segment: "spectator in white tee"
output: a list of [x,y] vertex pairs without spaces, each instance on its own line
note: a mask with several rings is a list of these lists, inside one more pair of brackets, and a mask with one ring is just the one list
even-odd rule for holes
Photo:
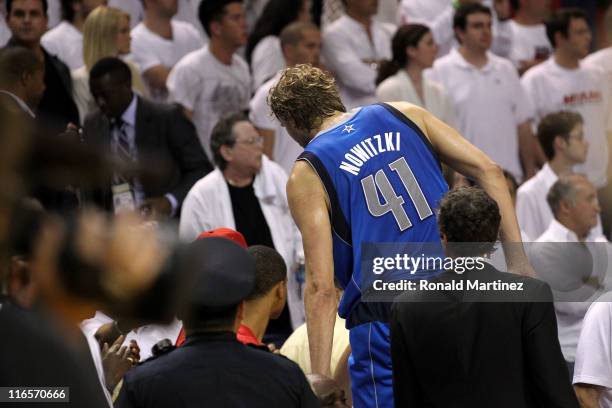
[[547,35],[554,48],[553,55],[547,61],[532,68],[523,75],[521,82],[534,107],[536,121],[541,120],[546,114],[562,110],[570,110],[580,113],[584,122],[584,135],[590,146],[585,164],[575,167],[577,172],[585,173],[597,188],[602,188],[607,184],[608,152],[608,143],[606,137],[606,130],[612,130],[612,122],[610,113],[610,102],[605,91],[605,81],[600,71],[587,68],[581,65],[580,60],[588,54],[591,41],[591,34],[585,13],[578,9],[558,9],[546,22]]
[[204,41],[198,30],[189,23],[173,20],[178,10],[178,0],[143,0],[144,14],[144,20],[131,30],[132,42],[132,57],[139,67],[141,71],[149,92],[153,100],[160,102],[166,102],[168,95],[166,84],[167,78],[173,66],[185,55],[200,48],[204,45]]
[[522,88],[515,68],[510,62],[489,52],[492,40],[492,14],[489,8],[480,4],[470,4],[459,8],[455,14],[453,24],[460,47],[452,50],[449,54],[435,61],[432,69],[427,72],[429,78],[442,84],[452,99],[455,107],[457,129],[476,146],[487,154],[503,168],[509,171],[518,180],[529,179],[536,171],[534,152],[535,141],[531,128],[532,110]]
[[424,70],[432,67],[437,54],[438,48],[433,38],[431,31],[427,26],[419,24],[410,24],[399,27],[392,40],[392,49],[393,57],[391,61],[385,61],[381,63],[377,80],[378,86],[376,92],[377,99],[382,102],[404,101],[409,102],[424,108],[446,123],[451,126],[455,126],[455,118],[454,107],[450,98],[442,85],[423,77]]
[[248,66],[244,60],[236,54],[239,48],[245,45],[247,40],[247,29],[244,9],[240,0],[202,0],[199,9],[199,17],[210,40],[209,44],[187,55],[178,62],[171,71],[166,83],[170,96],[170,100],[181,105],[185,113],[195,124],[201,144],[211,161],[212,155],[210,148],[210,134],[213,127],[222,115],[234,113],[247,109],[251,95],[251,78]]
[[603,74],[607,77],[608,83],[609,98],[612,102],[612,4],[606,12],[604,19],[604,27],[606,27],[606,33],[608,41],[608,47],[591,54],[582,60],[582,64],[587,68],[598,69],[602,70]]
[[546,29],[544,22],[550,13],[550,0],[512,0],[512,4],[516,14],[510,24],[512,31],[512,45],[509,58],[515,65],[521,75],[530,68],[546,60],[552,52],[552,48],[546,34]]
[[312,20],[309,8],[310,0],[269,0],[249,37],[245,52],[246,60],[250,64],[253,78],[253,89],[257,90],[262,84],[270,79],[285,67],[285,63],[279,37],[280,33],[286,26],[295,21],[308,22]]
[[456,47],[456,43],[453,28],[453,17],[457,8],[470,4],[479,3],[491,8],[493,19],[492,29],[493,37],[491,52],[502,57],[507,57],[511,49],[512,33],[509,21],[511,14],[510,0],[459,0],[455,1],[443,0],[403,0],[400,9],[401,21],[405,24],[424,24],[431,28],[435,41],[439,46],[438,57],[446,55],[451,49]]
[[[269,90],[278,82],[281,72],[278,72],[274,77],[262,85],[257,91],[250,103],[250,120],[263,138],[264,152],[268,157],[278,163],[289,175],[295,161],[303,149],[298,143],[294,141],[273,114],[267,102]],[[299,64],[310,64],[316,67],[319,63],[321,43],[321,36],[317,27],[313,23],[295,22],[284,28],[280,35],[280,40],[284,58],[284,64],[291,66]]]
[[372,18],[377,12],[378,0],[343,0],[346,10],[346,14],[335,21],[323,32],[323,44],[322,49],[323,63],[335,76],[343,103],[348,109],[376,102],[376,81],[378,65],[381,60],[387,60],[391,58],[391,38],[395,29],[394,25],[378,22]]
[[[551,285],[556,300],[554,305],[557,317],[559,341],[571,377],[573,372],[577,346],[583,319],[593,297],[602,286],[607,266],[606,252],[601,250],[606,248],[601,244],[596,245],[592,243],[607,243],[606,238],[595,230],[600,210],[595,187],[583,174],[571,174],[559,178],[553,185],[547,195],[547,199],[554,217],[546,231],[540,236],[530,248],[530,259],[538,277]],[[567,245],[570,243],[582,245]]]
[[62,22],[44,34],[41,39],[41,43],[49,53],[56,56],[61,60],[72,70],[78,69],[84,65],[83,56],[83,26],[87,17],[96,7],[107,4],[107,0],[61,0],[62,16]]
[[610,336],[612,329],[612,291],[603,295],[591,305],[584,318],[577,348],[573,381],[575,391],[582,408],[612,408],[612,343]]
[[553,184],[562,176],[572,174],[574,166],[583,163],[587,159],[588,143],[584,138],[582,117],[577,112],[561,111],[549,114],[542,119],[538,125],[537,136],[540,144],[548,160],[535,176],[524,183],[518,188],[516,211],[520,228],[527,236],[530,241],[536,240],[548,227],[553,218],[553,214],[546,200],[548,192]]

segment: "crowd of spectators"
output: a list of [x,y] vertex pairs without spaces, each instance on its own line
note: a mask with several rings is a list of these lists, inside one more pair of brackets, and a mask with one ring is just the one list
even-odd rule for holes
[[[305,274],[303,241],[290,213],[285,187],[302,148],[272,114],[267,98],[284,68],[306,63],[331,73],[348,110],[372,103],[404,101],[423,107],[465,137],[504,169],[516,196],[516,212],[524,241],[535,243],[530,254],[536,272],[556,267],[549,262],[560,248],[546,243],[607,243],[612,229],[612,188],[610,162],[612,131],[612,6],[604,0],[597,11],[565,0],[5,0],[0,8],[0,161],[0,320],[0,326],[49,344],[50,355],[39,356],[35,384],[52,384],[53,373],[43,366],[66,360],[60,380],[80,389],[70,396],[93,407],[197,406],[199,400],[218,406],[343,406],[350,403],[348,332],[338,317],[334,336],[332,369],[343,390],[313,388],[303,300]],[[610,287],[602,270],[580,301],[559,301],[536,308],[498,306],[469,311],[484,316],[479,328],[503,316],[521,314],[543,338],[525,346],[534,358],[533,366],[521,360],[521,350],[509,349],[506,359],[515,372],[568,370],[576,393],[567,393],[567,380],[552,376],[546,387],[560,387],[558,406],[612,407],[612,307],[595,300]],[[393,362],[411,358],[393,373],[398,406],[449,406],[451,399],[425,397],[442,386],[435,367],[470,341],[469,335],[449,348],[439,340],[459,333],[453,324],[435,326],[445,308],[409,308],[409,301],[394,310]],[[471,217],[472,222],[499,223],[483,192],[471,186],[464,195],[451,193],[441,205],[439,217]],[[0,372],[0,386],[26,384],[29,373],[23,366],[11,376]],[[513,338],[494,332],[489,341],[518,342],[526,329],[507,324]],[[496,396],[480,402],[462,395],[457,406],[495,406]],[[473,380],[485,397],[511,391]],[[405,340],[417,326],[437,340]],[[473,214],[470,208],[459,211],[461,200],[472,200],[486,207]],[[450,188],[474,184],[472,180],[449,174]],[[17,346],[5,339],[4,347],[22,347],[38,357],[34,340]],[[419,388],[412,386],[422,375],[429,372],[435,379]],[[550,283],[556,297],[556,277],[543,272],[539,278]],[[29,317],[41,302],[50,311],[43,316]],[[495,242],[498,231],[494,228],[478,237]],[[0,356],[0,367],[16,363],[13,356]],[[167,268],[175,268],[183,281],[168,277]],[[75,275],[83,271],[97,276],[94,282]],[[474,375],[491,372],[494,367],[480,367]],[[510,398],[505,406],[524,406]]]

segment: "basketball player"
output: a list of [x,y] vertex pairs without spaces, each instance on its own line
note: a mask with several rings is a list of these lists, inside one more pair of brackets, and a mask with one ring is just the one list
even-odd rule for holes
[[[298,65],[285,70],[276,86],[270,90],[268,101],[274,114],[296,142],[305,147],[293,168],[287,187],[288,200],[292,214],[302,234],[306,259],[305,303],[312,369],[313,373],[330,376],[330,358],[336,309],[347,322],[352,350],[350,365],[354,408],[393,407],[393,398],[388,316],[391,303],[376,304],[361,301],[361,242],[440,242],[434,212],[437,204],[448,188],[442,175],[439,160],[476,181],[499,205],[502,215],[502,242],[520,242],[520,234],[507,186],[501,168],[454,130],[421,108],[403,102],[369,105],[347,113],[341,101],[334,81],[329,75],[308,65]],[[512,254],[508,256],[509,267],[515,272],[531,274],[523,249],[506,245]],[[334,296],[334,273],[346,290],[337,308]]]

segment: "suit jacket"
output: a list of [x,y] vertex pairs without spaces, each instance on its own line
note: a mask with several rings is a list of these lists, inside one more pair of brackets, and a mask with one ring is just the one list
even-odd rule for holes
[[474,270],[462,274],[445,273],[432,281],[467,280],[485,282],[523,283],[523,288],[512,301],[496,302],[491,292],[479,295],[463,290],[406,292],[397,298],[392,308],[391,329],[394,398],[396,407],[490,408],[555,407],[578,407],[557,336],[557,328],[550,287],[542,281],[498,271],[488,263],[482,271]]
[[[195,182],[211,171],[212,167],[201,147],[194,126],[184,115],[178,105],[168,105],[155,103],[137,96],[135,132],[135,142],[138,153],[139,164],[155,170],[156,177],[140,177],[144,192],[145,198],[163,196],[168,192],[178,200],[179,209],[185,197]],[[86,117],[83,129],[84,143],[99,147],[100,151],[111,154],[112,133],[109,119],[99,111],[95,111]],[[112,212],[113,206],[112,201],[111,180],[106,183],[85,192],[85,200],[90,201]]]
[[212,407],[237,408],[241,407],[258,408],[314,408],[320,406],[299,366],[285,357],[244,345],[236,340],[236,334],[231,332],[191,334],[182,346],[168,353],[149,360],[129,371],[126,375],[119,395],[115,404],[115,408],[189,408]]

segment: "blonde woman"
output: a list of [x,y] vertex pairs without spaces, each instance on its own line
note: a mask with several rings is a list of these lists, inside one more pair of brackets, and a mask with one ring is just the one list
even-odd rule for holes
[[[88,113],[96,109],[94,101],[91,95],[88,82],[89,78],[89,71],[98,60],[105,57],[114,56],[121,57],[130,54],[130,15],[113,7],[100,6],[90,13],[83,26],[83,46],[84,66],[72,72],[73,86],[73,98],[78,107],[81,124]],[[145,88],[140,73],[134,64],[127,62],[132,72],[132,80],[134,91],[139,94],[145,95]]]

